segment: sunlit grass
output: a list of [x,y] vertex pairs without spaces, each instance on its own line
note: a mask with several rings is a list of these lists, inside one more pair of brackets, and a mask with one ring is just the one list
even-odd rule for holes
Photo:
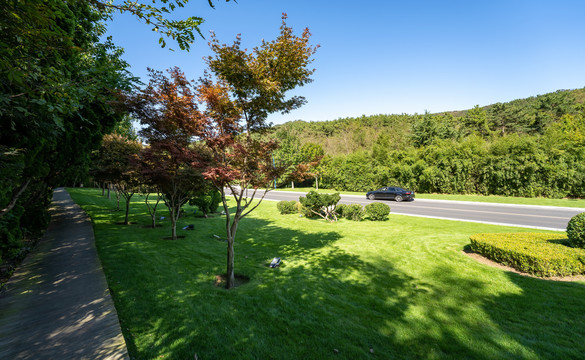
[[[224,235],[224,218],[218,215],[208,219],[196,217],[190,207],[179,225],[195,224],[195,231],[181,230],[179,234],[187,237],[176,241],[162,240],[171,233],[168,222],[158,229],[142,228],[150,222],[145,208],[136,198],[130,220],[138,224],[129,226],[115,225],[123,216],[123,212],[111,212],[114,202],[102,198],[96,189],[70,189],[72,196],[93,217],[97,245],[132,357],[139,359],[193,359],[196,353],[200,359],[318,359],[405,358],[409,359],[464,358],[580,358],[585,351],[585,312],[585,286],[581,283],[563,283],[524,277],[477,263],[462,252],[472,233],[523,231],[515,228],[393,215],[385,222],[355,222],[343,220],[333,224],[292,215],[278,215],[275,202],[266,202],[241,223],[236,240],[236,272],[250,277],[249,283],[228,291],[214,285],[216,275],[225,272],[226,244],[211,235]],[[284,259],[281,267],[273,270],[267,266],[275,255]]]
[[[561,199],[539,198],[510,197],[490,195],[492,196],[473,195],[468,195],[432,194],[416,193],[416,199],[452,200],[459,201],[484,202],[491,203],[516,204],[525,205],[550,206],[569,207],[585,208],[585,199]],[[338,192],[342,194],[355,195],[365,196],[366,192],[357,192],[339,191],[328,189],[319,189],[318,192],[323,193],[333,193]],[[316,189],[312,188],[279,188],[274,191],[302,192],[305,193]]]

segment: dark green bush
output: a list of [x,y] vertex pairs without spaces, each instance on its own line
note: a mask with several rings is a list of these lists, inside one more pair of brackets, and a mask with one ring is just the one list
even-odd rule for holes
[[338,204],[335,211],[339,217],[343,217],[344,216],[344,212],[348,205],[344,204]]
[[346,206],[343,211],[343,216],[347,219],[355,221],[360,221],[364,218],[365,212],[363,206],[358,204],[352,204]]
[[302,211],[306,217],[311,217],[316,215],[320,216],[329,221],[335,221],[335,210],[340,198],[339,193],[331,194],[321,194],[311,190],[305,197],[300,197],[299,200],[302,205],[303,210]]
[[281,215],[282,214],[292,214],[297,213],[297,205],[296,207],[297,202],[293,200],[291,201],[286,201],[282,200],[284,201],[279,201],[277,204],[277,208]]
[[513,267],[520,271],[543,277],[556,276],[565,276],[581,274],[585,274],[585,250],[568,247],[567,237],[563,234],[535,233],[500,233],[498,234],[475,234],[470,237],[472,250],[496,262]]
[[585,213],[581,213],[574,216],[569,222],[567,226],[567,234],[569,241],[573,247],[585,248]]
[[15,258],[23,244],[22,243],[22,239],[23,235],[21,227],[21,218],[26,210],[22,206],[16,205],[13,209],[0,219],[0,258],[7,260]]
[[201,193],[189,200],[189,204],[195,206],[206,216],[210,213],[215,213],[221,201],[221,196],[220,192],[214,189],[214,190],[209,191]]
[[381,221],[386,220],[391,210],[389,205],[385,204],[376,202],[377,203],[371,203],[365,206],[365,211],[366,215],[370,220],[375,221]]

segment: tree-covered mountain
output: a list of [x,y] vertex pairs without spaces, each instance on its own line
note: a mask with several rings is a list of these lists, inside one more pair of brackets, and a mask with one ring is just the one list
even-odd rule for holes
[[322,185],[340,190],[362,191],[389,184],[399,185],[423,192],[495,194],[523,196],[580,197],[585,196],[585,120],[585,88],[573,90],[561,90],[543,95],[459,111],[431,114],[374,115],[320,122],[295,121],[273,127],[268,134],[286,144],[275,156],[275,160],[290,158],[289,154],[302,153],[301,149],[309,144],[322,147],[325,156],[318,170]]
[[438,138],[453,138],[464,137],[474,132],[486,137],[494,135],[543,133],[546,127],[558,120],[565,114],[575,115],[582,107],[585,102],[585,88],[572,90],[559,90],[555,92],[512,101],[505,103],[498,103],[470,109],[431,114],[384,114],[356,117],[341,118],[329,121],[306,121],[298,120],[275,126],[270,131],[278,137],[285,133],[297,137],[302,144],[313,143],[320,144],[328,155],[349,154],[359,150],[371,150],[375,142],[381,135],[386,138],[391,148],[398,149],[410,146],[413,140],[418,144],[427,144]]

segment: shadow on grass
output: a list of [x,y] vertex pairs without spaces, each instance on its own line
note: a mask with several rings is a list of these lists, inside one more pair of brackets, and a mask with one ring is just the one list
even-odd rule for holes
[[[134,358],[186,358],[247,359],[403,358],[411,359],[462,358],[524,359],[529,358],[580,358],[585,349],[580,339],[585,336],[583,311],[585,288],[582,284],[550,282],[506,273],[509,283],[505,289],[497,288],[506,280],[475,279],[457,267],[438,266],[422,278],[412,278],[381,255],[366,261],[359,254],[349,253],[338,243],[342,238],[334,225],[310,221],[298,226],[256,218],[246,218],[241,223],[236,242],[236,272],[250,277],[250,283],[229,291],[214,286],[215,276],[225,272],[226,244],[213,238],[214,234],[224,235],[224,217],[206,219],[186,216],[182,221],[195,224],[196,229],[183,240],[175,242],[160,241],[158,233],[166,233],[170,229],[143,229],[118,226],[107,223],[95,226],[100,252],[130,352]],[[275,255],[284,259],[281,268],[271,269],[267,265]]]
[[563,283],[526,277],[506,271],[506,276],[517,287],[510,292],[493,289],[493,283],[469,278],[449,267],[438,267],[432,276],[433,281],[422,285],[416,285],[417,289],[422,290],[425,306],[410,310],[396,322],[395,329],[416,329],[414,337],[394,344],[401,348],[401,355],[417,358],[539,359],[580,359],[585,351],[585,346],[581,340],[585,335],[585,315],[580,309],[584,306],[585,285],[577,283]]
[[[197,228],[183,241],[161,243],[155,236],[139,239],[126,228],[103,223],[105,233],[99,247],[117,306],[129,350],[137,358],[153,358],[161,356],[178,359],[193,358],[195,353],[204,358],[274,358],[277,350],[279,358],[325,358],[334,355],[333,349],[338,349],[342,357],[362,357],[367,355],[371,345],[383,350],[388,339],[378,331],[389,318],[400,317],[408,303],[409,278],[395,271],[391,264],[381,260],[373,265],[336,247],[335,243],[340,237],[336,231],[305,231],[280,227],[276,223],[254,218],[246,218],[242,223],[236,242],[236,272],[250,277],[250,283],[229,291],[214,286],[215,276],[225,271],[225,243],[214,240],[212,235],[223,229],[223,218],[212,219],[190,218]],[[269,260],[277,255],[283,258],[283,267],[274,269],[267,267]]]

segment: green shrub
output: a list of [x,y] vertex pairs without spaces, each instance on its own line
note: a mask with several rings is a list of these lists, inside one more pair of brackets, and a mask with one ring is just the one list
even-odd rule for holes
[[335,221],[335,210],[340,198],[339,193],[331,194],[321,194],[311,190],[305,197],[300,197],[299,200],[303,208],[303,214],[307,217],[311,217],[316,215],[320,216],[329,221]]
[[569,222],[567,226],[567,234],[569,241],[573,247],[585,248],[585,213],[581,213],[574,216]]
[[357,204],[352,204],[346,206],[343,211],[343,216],[347,219],[355,221],[361,221],[364,217],[365,213],[364,209],[361,205]]
[[513,267],[520,271],[543,277],[554,276],[564,276],[580,274],[585,274],[585,250],[568,247],[567,237],[562,234],[532,233],[500,233],[498,234],[475,234],[470,237],[472,250],[496,262]]
[[277,204],[277,208],[281,215],[282,214],[292,214],[297,213],[297,205],[296,207],[297,202],[293,200],[291,201],[279,201]]
[[297,213],[301,214],[302,212],[303,207],[301,203],[298,201],[296,201],[295,204],[295,208]]
[[344,204],[338,204],[335,211],[336,213],[339,217],[343,217],[344,216],[344,212],[348,205]]
[[370,220],[375,221],[381,221],[386,220],[391,209],[387,204],[380,203],[376,202],[377,203],[371,203],[365,206],[365,211],[366,215]]
[[206,218],[208,214],[217,212],[217,209],[221,200],[221,195],[219,191],[214,189],[209,191],[200,193],[195,196],[189,200],[189,205],[193,205],[197,207],[203,214]]
[[24,207],[17,205],[4,216],[0,218],[0,256],[5,260],[13,260],[18,254],[23,244],[22,242],[23,234],[21,227],[21,218],[25,211]]

